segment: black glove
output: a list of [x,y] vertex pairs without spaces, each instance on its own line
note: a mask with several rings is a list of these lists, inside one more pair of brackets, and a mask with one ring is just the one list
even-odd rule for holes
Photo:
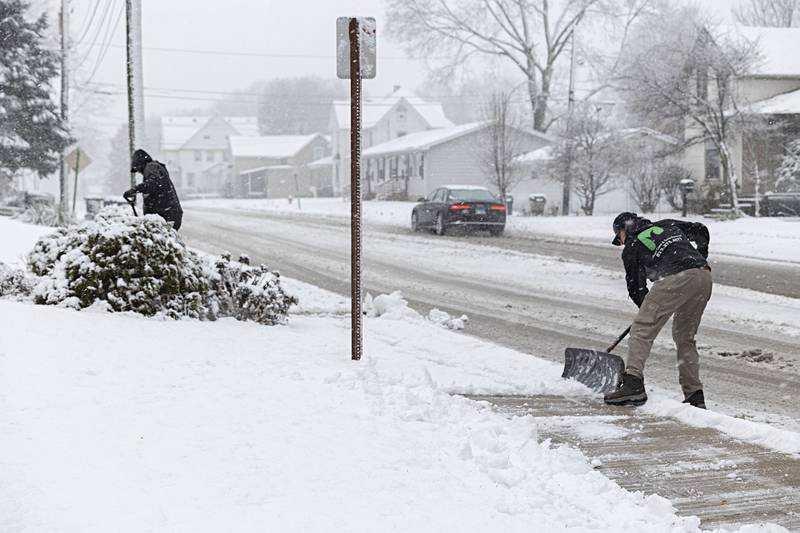
[[123,193],[123,196],[126,200],[130,202],[130,201],[135,200],[137,192],[135,188],[131,188]]

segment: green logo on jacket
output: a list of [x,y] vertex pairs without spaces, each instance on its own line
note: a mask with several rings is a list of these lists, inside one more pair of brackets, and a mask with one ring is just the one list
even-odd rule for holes
[[653,226],[639,233],[637,238],[652,252],[656,250],[656,245],[652,237],[653,234],[657,235],[661,235],[665,230],[657,226]]

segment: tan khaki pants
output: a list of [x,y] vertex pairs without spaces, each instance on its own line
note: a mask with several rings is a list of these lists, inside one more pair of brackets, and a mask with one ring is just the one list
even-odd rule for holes
[[695,336],[705,308],[712,291],[712,279],[710,270],[694,268],[667,277],[654,283],[646,297],[631,327],[626,372],[643,378],[643,369],[656,337],[670,317],[674,315],[672,333],[676,346],[679,371],[679,381],[686,396],[703,388],[699,376],[699,357],[696,347]]

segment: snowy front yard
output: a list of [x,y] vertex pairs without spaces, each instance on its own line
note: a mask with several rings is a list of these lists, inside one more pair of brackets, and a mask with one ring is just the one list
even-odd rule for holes
[[374,319],[367,321],[366,359],[356,364],[348,359],[349,321],[341,318],[295,317],[288,327],[267,327],[227,320],[214,323],[165,321],[0,302],[0,319],[5,331],[0,349],[0,422],[2,465],[0,508],[4,531],[458,531],[545,531],[570,526],[579,530],[656,531],[693,531],[697,521],[677,519],[668,501],[626,492],[597,472],[577,452],[539,441],[532,419],[507,420],[477,403],[447,393],[451,390],[487,393],[582,392],[577,385],[560,382],[557,367],[420,322]]
[[[708,226],[711,234],[711,249],[713,254],[769,261],[786,261],[800,263],[800,218],[744,218],[733,221],[719,221],[691,215],[690,219],[700,221]],[[614,215],[601,215],[589,217],[524,217],[515,215],[508,219],[507,230],[511,235],[544,237],[609,245],[612,238],[611,227]],[[222,199],[198,200],[186,202],[187,207],[207,207],[279,212],[288,214],[349,217],[350,204],[339,198],[325,198],[309,199],[303,198],[299,206],[296,200],[290,204],[287,199],[262,199],[256,200]],[[363,216],[367,222],[409,228],[413,202],[368,201],[363,203]],[[680,218],[678,213],[661,213],[648,215],[653,220],[668,218]]]

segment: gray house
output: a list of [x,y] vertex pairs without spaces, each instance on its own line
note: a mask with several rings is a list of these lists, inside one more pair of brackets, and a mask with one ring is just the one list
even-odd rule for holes
[[[491,187],[483,162],[487,145],[486,138],[491,124],[485,121],[460,125],[412,133],[371,147],[362,153],[363,189],[367,197],[402,199],[413,199],[427,195],[433,190],[443,185],[456,183]],[[553,139],[548,135],[532,131],[515,130],[516,134],[521,136],[520,153],[527,152],[552,144]]]

